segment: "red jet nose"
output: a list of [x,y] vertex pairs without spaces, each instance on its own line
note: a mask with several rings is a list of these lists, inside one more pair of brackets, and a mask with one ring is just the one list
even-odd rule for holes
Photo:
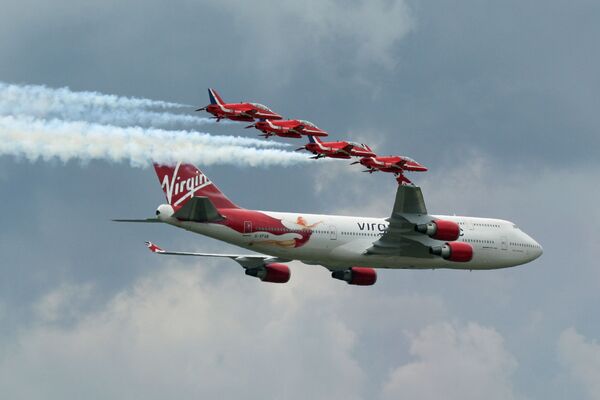
[[416,162],[410,162],[404,165],[406,170],[415,171],[421,171],[423,172],[428,170],[428,168]]

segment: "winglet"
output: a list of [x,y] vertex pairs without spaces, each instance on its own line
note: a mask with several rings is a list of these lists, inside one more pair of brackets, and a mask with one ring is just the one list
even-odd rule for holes
[[149,250],[154,253],[164,253],[165,251],[156,245],[148,241],[145,242],[145,243]]

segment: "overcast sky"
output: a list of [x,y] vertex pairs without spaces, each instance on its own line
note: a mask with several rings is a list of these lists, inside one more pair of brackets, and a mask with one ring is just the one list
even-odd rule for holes
[[[197,398],[380,399],[600,399],[600,268],[596,255],[600,238],[600,156],[600,53],[598,49],[600,4],[594,1],[484,2],[286,0],[274,2],[124,1],[24,0],[3,5],[0,20],[0,82],[38,84],[203,106],[208,102],[206,87],[216,87],[227,101],[253,100],[264,103],[283,115],[311,120],[336,137],[367,141],[380,153],[409,155],[430,168],[428,173],[411,176],[423,189],[429,212],[494,217],[512,220],[544,246],[544,257],[524,266],[499,271],[381,271],[376,286],[361,289],[330,278],[326,269],[293,263],[290,284],[273,286],[245,276],[236,262],[153,257],[142,245],[146,239],[177,250],[236,251],[232,246],[163,225],[122,225],[109,222],[112,217],[149,217],[164,199],[153,172],[124,162],[32,161],[10,156],[0,156],[0,274],[0,387],[4,397],[15,399]],[[391,176],[362,174],[342,161],[286,167],[210,166],[202,169],[235,203],[254,209],[389,217],[397,184]],[[257,132],[242,129],[243,123],[199,126],[202,132],[253,137]]]

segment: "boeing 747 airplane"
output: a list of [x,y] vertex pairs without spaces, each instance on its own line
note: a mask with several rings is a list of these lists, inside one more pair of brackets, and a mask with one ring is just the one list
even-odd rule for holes
[[354,285],[373,285],[377,278],[375,268],[402,269],[431,269],[444,268],[468,270],[481,270],[511,267],[527,263],[541,256],[543,249],[537,242],[511,222],[499,219],[436,215],[429,214],[420,188],[412,185],[399,185],[390,218],[380,218],[260,211],[244,209],[231,201],[198,169],[192,165],[179,163],[174,166],[154,165],[168,203],[159,206],[156,211],[156,217],[144,220],[116,220],[124,222],[159,222],[224,241],[260,254],[223,254],[167,251],[147,241],[148,248],[155,254],[229,258],[237,262],[245,269],[245,273],[266,282],[285,283],[290,279],[290,269],[285,263],[295,260],[308,264],[323,266],[331,271],[333,277]]

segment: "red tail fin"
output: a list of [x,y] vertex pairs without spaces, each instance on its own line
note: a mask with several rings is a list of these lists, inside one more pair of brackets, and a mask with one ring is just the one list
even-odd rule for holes
[[183,164],[179,162],[176,166],[171,166],[154,164],[155,170],[169,204],[173,206],[183,206],[192,196],[204,196],[210,199],[213,204],[218,208],[240,208],[233,203],[197,168],[190,164]]
[[312,143],[317,143],[321,144],[323,142],[317,137],[312,135],[308,135],[309,142]]
[[208,90],[209,93],[209,97],[211,104],[223,104],[225,103],[218,93],[214,89],[210,88]]

